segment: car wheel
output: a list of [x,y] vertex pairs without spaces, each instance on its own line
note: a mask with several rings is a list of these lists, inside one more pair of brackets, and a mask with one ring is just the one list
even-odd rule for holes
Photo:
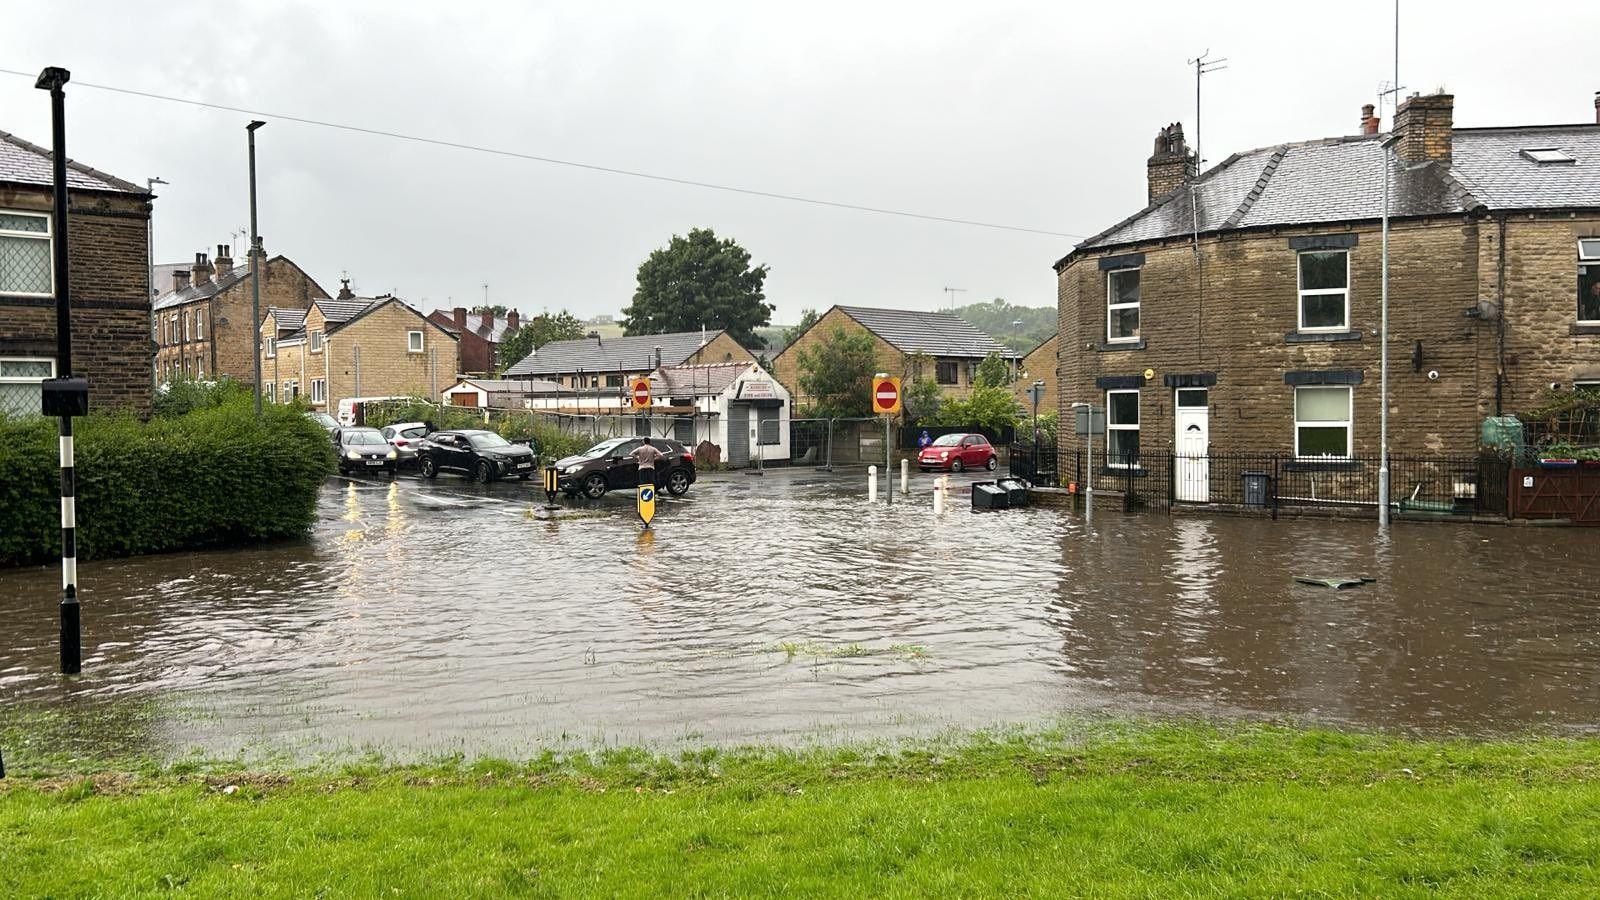
[[480,483],[486,484],[494,480],[494,475],[493,468],[487,460],[479,460],[474,469],[474,475],[476,480]]
[[690,484],[688,473],[681,469],[675,469],[668,473],[666,487],[669,493],[674,496],[682,496],[689,490]]
[[959,473],[963,471],[965,467],[962,461],[958,458],[952,460],[950,464],[950,471],[953,473]]
[[986,462],[985,466],[987,470],[994,471],[997,467],[997,456],[991,455]]
[[583,483],[583,493],[591,499],[598,499],[604,496],[608,489],[605,477],[600,474],[596,473],[588,476]]
[[424,478],[431,479],[435,478],[438,473],[438,469],[437,464],[433,458],[429,457],[423,457],[420,462],[420,472]]

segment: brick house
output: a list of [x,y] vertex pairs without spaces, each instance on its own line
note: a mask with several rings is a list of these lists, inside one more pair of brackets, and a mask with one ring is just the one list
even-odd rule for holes
[[550,380],[577,391],[589,391],[595,400],[621,392],[633,377],[645,377],[661,366],[697,365],[727,362],[756,362],[755,357],[724,330],[602,338],[594,332],[582,339],[549,342],[506,370],[504,377],[512,379],[538,378]]
[[1038,406],[1040,413],[1056,410],[1058,405],[1059,383],[1058,361],[1060,340],[1058,334],[1049,337],[1023,356],[1019,365],[1018,377],[1013,386],[1020,403],[1031,412],[1032,402],[1028,394],[1029,389],[1035,381],[1043,381],[1043,388]]
[[[873,339],[878,370],[902,377],[908,383],[918,377],[934,377],[947,398],[963,398],[971,393],[978,365],[991,353],[1000,355],[1015,367],[1019,355],[955,314],[950,313],[884,309],[834,305],[772,361],[775,375],[793,395],[796,406],[804,409],[811,401],[800,388],[799,353],[841,328],[848,332],[869,334]],[[932,371],[914,372],[917,360],[930,367]]]
[[[147,245],[153,196],[145,188],[69,160],[67,166],[69,249],[74,369],[89,380],[91,409],[125,408],[147,413],[152,397]],[[56,339],[54,290],[51,151],[0,131],[0,415],[37,414],[40,410],[40,381],[56,375]]]
[[501,341],[520,327],[519,315],[516,310],[509,310],[504,318],[497,318],[494,313],[470,313],[465,307],[456,307],[449,311],[436,310],[428,314],[429,319],[457,335],[462,369],[458,374],[473,377],[493,377],[499,370],[498,352]]
[[[1067,453],[1080,447],[1067,407],[1075,401],[1108,407],[1108,434],[1096,449],[1148,453],[1272,452],[1321,459],[1378,453],[1382,195],[1386,137],[1367,106],[1357,135],[1273,146],[1236,154],[1198,177],[1179,125],[1162,129],[1148,164],[1148,206],[1076,247],[1058,262],[1060,444]],[[1534,405],[1542,389],[1600,383],[1600,99],[1595,125],[1454,128],[1452,95],[1440,94],[1402,101],[1392,129],[1390,269],[1390,440],[1393,453],[1474,452],[1481,419]]]
[[[257,331],[252,320],[253,291],[248,265],[235,266],[229,245],[217,245],[214,263],[204,252],[198,253],[191,267],[170,269],[170,283],[152,304],[152,333],[156,346],[155,368],[157,383],[165,383],[179,377],[196,378],[227,376],[248,385],[254,384],[252,335]],[[330,296],[296,264],[281,255],[266,260],[260,285],[260,306],[264,314],[269,307],[307,309],[316,300]]]
[[307,309],[269,307],[262,322],[262,365],[265,396],[276,403],[303,397],[314,409],[333,412],[341,400],[363,397],[414,396],[438,398],[443,390],[453,385],[459,364],[456,336],[392,294],[369,298],[351,296],[340,299],[315,299]]

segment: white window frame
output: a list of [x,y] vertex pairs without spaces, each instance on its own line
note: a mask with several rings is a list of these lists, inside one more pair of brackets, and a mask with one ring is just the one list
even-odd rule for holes
[[326,380],[318,378],[310,380],[310,399],[312,403],[326,403]]
[[42,219],[45,223],[45,232],[28,232],[0,229],[0,236],[44,241],[47,246],[47,255],[50,260],[50,290],[43,293],[12,291],[3,292],[6,296],[27,297],[53,297],[55,292],[53,215],[32,210],[24,210],[0,208],[0,213]]
[[265,344],[265,358],[275,358],[277,354],[277,340],[274,336],[266,339]]
[[[1105,330],[1107,343],[1137,343],[1142,337],[1142,267],[1130,266],[1106,271],[1106,323]],[[1127,272],[1140,272],[1140,300],[1130,303],[1115,303],[1112,287],[1115,276]],[[1133,336],[1113,337],[1111,331],[1115,312],[1132,308],[1137,310],[1139,320]]]
[[1105,427],[1107,431],[1104,454],[1107,468],[1130,468],[1129,464],[1122,462],[1112,462],[1109,433],[1113,431],[1131,431],[1138,432],[1140,428],[1140,422],[1136,421],[1131,425],[1113,423],[1111,414],[1112,408],[1111,399],[1113,395],[1122,394],[1133,394],[1136,400],[1135,407],[1137,416],[1142,419],[1142,411],[1140,407],[1140,389],[1111,389],[1105,391]]
[[[1345,385],[1301,385],[1295,387],[1291,398],[1292,408],[1291,413],[1294,419],[1293,445],[1296,459],[1307,461],[1348,461],[1353,455],[1354,425],[1354,387]],[[1343,456],[1321,455],[1303,455],[1300,451],[1300,428],[1305,427],[1335,427],[1342,423],[1335,421],[1301,421],[1298,416],[1298,397],[1301,390],[1342,390],[1346,392],[1347,404],[1346,418],[1342,422],[1346,430],[1346,448]]]
[[182,339],[187,344],[192,338],[191,324],[192,316],[187,310],[180,314],[182,325]]
[[194,316],[195,326],[195,339],[199,341],[205,340],[204,310],[196,310]]
[[[1346,248],[1323,248],[1296,251],[1297,304],[1297,331],[1311,333],[1343,332],[1351,330],[1351,302],[1350,251]],[[1346,265],[1345,269],[1346,285],[1339,289],[1304,289],[1301,285],[1303,273],[1301,256],[1308,253],[1340,253],[1344,255]],[[1306,326],[1304,318],[1304,302],[1307,297],[1330,295],[1343,294],[1343,323],[1335,326]]]
[[298,381],[294,379],[290,379],[283,382],[284,387],[283,394],[285,402],[291,402],[299,396],[299,388]]
[[195,359],[195,374],[196,380],[204,380],[204,363],[203,356],[197,355]]
[[1600,379],[1578,379],[1573,382],[1573,391],[1579,391],[1600,392]]
[[[56,360],[51,357],[9,355],[0,357],[0,362],[25,362],[30,363],[47,362],[51,368],[48,376],[40,377],[0,376],[0,384],[25,384],[42,385],[43,381],[56,377]],[[40,390],[42,400],[42,386]]]
[[[1600,266],[1600,237],[1593,238],[1579,238],[1578,243],[1578,263],[1581,268],[1589,265]],[[1576,318],[1577,323],[1583,325],[1600,325],[1600,319],[1590,319]],[[1585,243],[1595,245],[1595,253],[1585,254],[1584,247]],[[1575,311],[1575,316],[1580,314],[1582,303],[1582,297],[1578,296]]]
[[407,331],[407,353],[422,353],[425,349],[424,333],[419,330]]
[[308,344],[309,352],[314,353],[321,353],[323,349],[324,334],[321,330],[308,332]]
[[266,382],[263,387],[263,395],[268,402],[275,403],[277,402],[276,384],[272,382]]

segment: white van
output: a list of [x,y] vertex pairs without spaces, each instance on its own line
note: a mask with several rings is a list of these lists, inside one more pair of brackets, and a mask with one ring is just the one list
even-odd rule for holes
[[342,399],[338,402],[336,418],[341,427],[352,427],[364,424],[364,418],[363,405],[370,402],[393,401],[403,401],[410,398],[399,396],[388,396],[386,397],[363,397]]

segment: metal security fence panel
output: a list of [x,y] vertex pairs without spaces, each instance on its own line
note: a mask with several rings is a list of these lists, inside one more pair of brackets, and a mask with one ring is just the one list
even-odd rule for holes
[[790,461],[792,465],[803,466],[825,466],[831,464],[829,449],[829,442],[831,430],[831,419],[794,419],[789,422],[790,434]]

